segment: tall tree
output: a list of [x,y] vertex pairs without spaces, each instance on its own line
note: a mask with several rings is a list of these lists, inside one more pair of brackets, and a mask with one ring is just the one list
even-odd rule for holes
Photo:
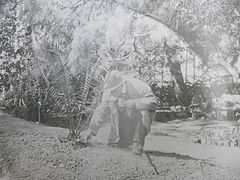
[[1,68],[0,66],[1,74],[0,72],[1,84],[3,86],[9,86],[9,84],[13,84],[15,80],[19,77],[30,63],[32,56],[32,47],[31,28],[28,21],[27,15],[21,9],[22,1],[18,1],[12,0],[14,1],[3,1],[1,5],[0,22],[1,20],[0,27],[0,58]]

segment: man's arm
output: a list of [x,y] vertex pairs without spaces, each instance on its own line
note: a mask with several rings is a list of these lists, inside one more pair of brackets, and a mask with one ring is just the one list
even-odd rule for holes
[[117,100],[116,98],[111,98],[110,102],[109,103],[110,111],[111,113],[113,126],[115,127],[117,135],[119,136],[119,114]]

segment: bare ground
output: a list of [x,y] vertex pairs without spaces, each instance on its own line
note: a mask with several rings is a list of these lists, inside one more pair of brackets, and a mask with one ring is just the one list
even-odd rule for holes
[[199,159],[195,159],[191,157],[173,153],[165,153],[157,151],[148,151],[141,156],[132,155],[129,149],[119,149],[110,147],[103,145],[97,145],[93,147],[74,148],[70,142],[61,143],[57,137],[67,135],[67,130],[59,128],[48,127],[25,121],[21,119],[15,118],[3,113],[0,117],[0,179],[11,179],[15,180],[28,179],[58,180],[65,179],[78,179],[82,180],[89,179],[185,179],[222,179],[240,179],[240,168],[228,168]]

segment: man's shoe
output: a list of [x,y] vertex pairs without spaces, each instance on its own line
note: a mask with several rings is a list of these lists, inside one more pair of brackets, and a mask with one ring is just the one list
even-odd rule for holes
[[119,147],[117,143],[111,143],[107,145],[111,147],[114,148],[118,148]]
[[143,146],[142,145],[138,143],[135,143],[133,144],[132,153],[136,155],[141,155],[143,152]]

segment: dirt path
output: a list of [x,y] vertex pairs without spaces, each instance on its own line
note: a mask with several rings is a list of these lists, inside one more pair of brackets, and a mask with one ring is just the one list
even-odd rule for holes
[[214,165],[203,160],[184,155],[173,153],[154,151],[148,151],[147,153],[152,162],[150,162],[146,155],[140,156],[132,155],[128,149],[119,149],[101,145],[93,147],[79,148],[74,149],[69,142],[64,143],[60,143],[56,136],[60,135],[64,136],[68,133],[66,129],[48,127],[25,121],[21,119],[14,118],[6,114],[0,114],[0,179],[11,179],[15,180],[24,179],[47,179],[51,180],[66,179],[78,179],[82,180],[89,179],[185,179],[239,179],[240,173],[238,168],[230,168],[219,165]]
[[240,146],[236,146],[234,147],[221,145],[211,144],[196,144],[192,142],[192,138],[199,136],[199,132],[202,132],[204,128],[209,128],[216,129],[216,127],[220,127],[220,130],[225,129],[230,129],[233,127],[239,127],[239,125],[232,121],[226,121],[200,120],[194,120],[196,121],[188,120],[177,120],[166,123],[153,123],[152,128],[150,135],[147,136],[146,140],[145,149],[149,150],[148,149],[162,152],[173,153],[190,156],[197,159],[203,159],[215,164],[220,164],[226,167],[240,168],[240,158],[236,158],[240,156]]
[[205,160],[207,162],[217,165],[221,165],[221,166],[233,168],[240,169],[240,158],[240,148],[238,147],[227,147],[211,145],[202,144],[198,144],[182,142],[172,138],[166,137],[147,136],[146,140],[145,149],[150,150],[158,151],[168,153],[172,153],[179,154],[192,157],[193,158]]

